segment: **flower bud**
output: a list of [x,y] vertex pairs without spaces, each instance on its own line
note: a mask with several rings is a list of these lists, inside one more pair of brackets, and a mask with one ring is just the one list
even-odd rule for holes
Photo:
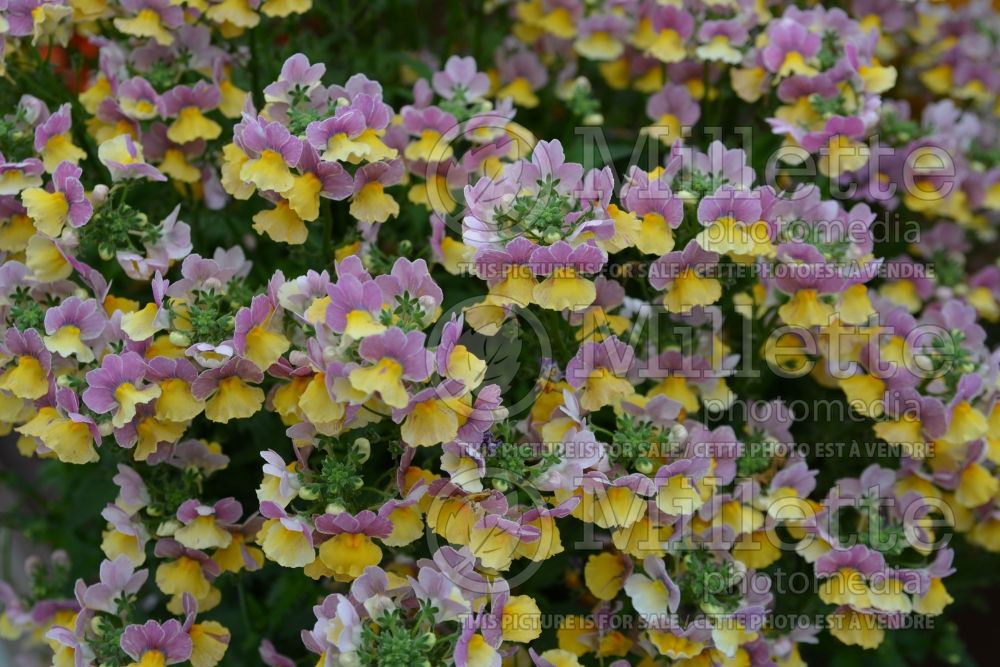
[[371,443],[369,439],[362,437],[360,437],[354,440],[354,446],[361,458],[360,461],[363,463],[367,461],[370,457],[371,451]]
[[327,504],[325,508],[325,513],[333,515],[340,514],[346,512],[345,506],[339,503],[333,502]]
[[677,424],[671,426],[669,438],[671,442],[680,443],[684,442],[688,436],[688,429],[682,424]]
[[499,479],[493,479],[492,484],[493,488],[503,493],[509,490],[509,484],[505,480]]
[[297,494],[300,499],[308,501],[312,501],[316,500],[319,496],[318,492],[314,488],[310,486],[304,486],[299,489]]
[[169,342],[176,347],[185,347],[189,346],[191,342],[189,337],[181,331],[175,331],[170,331],[169,338]]
[[159,524],[156,529],[156,535],[160,537],[165,537],[173,535],[178,530],[181,528],[180,522],[174,519],[168,519]]
[[935,291],[935,295],[938,299],[945,300],[952,298],[952,289],[945,286],[938,286]]
[[653,464],[651,460],[645,457],[641,457],[636,460],[635,467],[637,471],[645,475],[647,475],[651,473],[653,469]]
[[92,190],[90,199],[93,205],[97,207],[104,203],[106,201],[109,191],[108,185],[102,184],[98,184]]

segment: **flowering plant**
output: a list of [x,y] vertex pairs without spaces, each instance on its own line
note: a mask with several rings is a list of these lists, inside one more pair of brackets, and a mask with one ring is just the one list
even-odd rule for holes
[[[731,0],[498,0],[469,6],[412,0],[330,3],[307,0],[0,0],[0,421],[3,488],[13,500],[1,514],[0,634],[25,665],[124,667],[247,665],[535,667],[701,665],[780,667],[857,660],[868,650],[892,664],[972,661],[951,611],[996,581],[1000,534],[1000,269],[995,246],[1000,218],[1000,74],[995,67],[1000,17],[986,0],[854,0],[844,3]],[[39,554],[11,563],[25,547]]]

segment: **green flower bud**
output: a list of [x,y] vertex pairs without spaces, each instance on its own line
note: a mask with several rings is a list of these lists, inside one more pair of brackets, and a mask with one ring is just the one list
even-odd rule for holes
[[371,452],[371,443],[368,438],[360,437],[353,442],[355,448],[361,457],[360,461],[363,463],[369,459]]
[[178,530],[181,528],[181,523],[173,519],[169,519],[164,521],[158,525],[155,532],[158,537],[165,537],[173,535]]
[[179,347],[185,347],[189,346],[191,342],[189,337],[181,331],[171,331],[169,335],[169,342],[173,345]]
[[319,497],[319,493],[313,487],[309,486],[304,486],[299,489],[297,494],[299,498],[303,500],[310,501],[314,501]]

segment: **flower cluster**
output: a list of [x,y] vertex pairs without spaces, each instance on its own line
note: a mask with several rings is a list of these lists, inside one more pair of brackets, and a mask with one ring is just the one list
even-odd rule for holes
[[3,483],[20,505],[0,514],[0,528],[43,552],[0,582],[0,637],[16,642],[23,664],[92,667],[241,664],[352,666],[802,665],[831,651],[894,651],[919,626],[951,648],[959,639],[934,624],[979,575],[963,554],[994,564],[1000,545],[1000,273],[995,250],[1000,207],[998,15],[988,1],[854,0],[845,8],[809,3],[508,0],[394,27],[394,3],[314,3],[310,0],[0,0],[0,422]]

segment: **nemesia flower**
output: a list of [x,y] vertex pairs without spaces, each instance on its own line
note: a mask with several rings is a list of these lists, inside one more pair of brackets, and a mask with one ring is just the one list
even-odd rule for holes
[[99,414],[106,414],[112,412],[112,425],[117,428],[121,428],[136,416],[137,407],[150,402],[159,397],[161,390],[158,385],[151,385],[144,382],[147,371],[146,364],[139,355],[133,352],[127,352],[121,355],[109,354],[103,358],[100,367],[87,373],[88,388],[84,392],[82,397],[87,407]]
[[179,144],[183,144],[202,139],[207,140],[215,139],[221,134],[222,128],[214,121],[205,116],[203,112],[210,111],[219,105],[221,98],[220,90],[204,81],[199,81],[194,87],[175,86],[161,96],[158,103],[160,115],[167,118],[177,117],[167,130],[167,138]]
[[56,407],[44,407],[37,412],[33,418],[18,428],[18,432],[25,436],[37,439],[43,449],[53,452],[63,463],[83,464],[98,461],[98,456],[95,447],[101,440],[99,428],[93,419],[81,413],[76,394],[66,388],[58,388],[56,392]]
[[571,386],[580,390],[580,406],[586,410],[595,411],[606,405],[610,405],[627,397],[632,391],[631,383],[625,378],[632,365],[634,358],[634,350],[628,345],[614,336],[597,343],[587,343],[581,346],[576,355],[568,362],[565,373],[567,381]]
[[767,69],[782,78],[793,74],[808,75],[817,73],[808,63],[818,52],[821,45],[820,36],[808,30],[808,28],[792,18],[782,18],[768,26],[768,44],[762,51],[762,62]]
[[744,26],[734,20],[710,20],[703,23],[698,32],[698,38],[703,44],[696,49],[697,55],[709,61],[721,61],[731,64],[737,64],[743,61],[743,55],[739,49],[747,40],[749,36],[748,32]]
[[288,199],[289,207],[304,220],[309,221],[315,220],[319,214],[320,198],[339,201],[347,198],[353,192],[353,182],[351,176],[338,164],[321,161],[315,150],[310,145],[305,145],[297,165],[298,169],[303,172],[301,176],[295,177],[295,182],[290,191],[283,193]]
[[123,6],[132,16],[115,18],[115,26],[124,33],[140,37],[153,38],[160,46],[170,46],[174,41],[174,36],[169,30],[179,27],[183,21],[183,9],[174,5],[167,0],[123,0]]
[[304,54],[297,53],[286,60],[283,64],[278,80],[268,85],[264,90],[265,100],[270,103],[280,103],[291,104],[295,102],[295,97],[307,97],[320,86],[321,79],[326,70],[326,66],[322,63],[311,63]]
[[327,288],[327,297],[323,302],[327,304],[324,316],[327,325],[334,331],[359,340],[368,336],[383,333],[386,329],[386,325],[381,323],[378,317],[383,305],[383,291],[372,279],[361,280],[350,273],[342,276],[333,284]]
[[165,176],[149,164],[145,163],[141,146],[137,145],[129,134],[124,134],[108,140],[101,144],[98,149],[99,160],[110,170],[113,181],[133,179],[148,179],[156,181],[166,180]]
[[166,665],[184,662],[190,658],[192,651],[192,641],[188,634],[184,631],[180,622],[174,618],[162,624],[151,620],[142,625],[133,625],[126,627],[120,642],[121,649],[134,661],[132,665],[154,664],[157,660]]
[[218,595],[212,583],[220,573],[219,566],[203,551],[187,548],[171,538],[161,538],[156,543],[154,554],[162,561],[157,569],[155,578],[157,586],[163,593],[171,596],[167,606],[169,611],[179,615],[183,610],[186,597],[193,597],[202,609],[208,611],[218,599]]
[[650,270],[650,284],[657,289],[665,290],[663,301],[665,307],[672,312],[684,313],[696,306],[710,305],[718,300],[721,295],[721,285],[717,279],[702,275],[718,262],[718,255],[713,252],[708,252],[696,244],[689,244],[681,251],[673,251],[664,255],[654,262]]
[[93,206],[85,195],[84,189],[79,179],[83,171],[66,161],[56,167],[53,174],[53,192],[48,192],[40,188],[29,188],[22,191],[21,196],[27,214],[33,221],[38,230],[51,237],[58,237],[64,224],[68,223],[71,227],[78,228],[87,223],[93,212]]
[[192,394],[196,400],[205,400],[205,415],[209,420],[227,424],[230,420],[246,418],[254,414],[264,402],[264,392],[254,385],[263,379],[263,372],[251,361],[233,357],[218,367],[203,371],[191,386]]
[[234,347],[237,353],[254,363],[258,368],[265,370],[277,361],[287,350],[290,344],[284,336],[273,331],[272,318],[275,313],[274,306],[265,295],[257,295],[253,300],[250,307],[242,309],[236,314],[234,337]]
[[140,76],[136,76],[120,82],[117,92],[118,101],[123,111],[128,115],[138,120],[152,120],[158,116],[159,95],[148,80]]
[[470,57],[451,56],[445,63],[444,68],[432,76],[432,84],[436,93],[442,97],[450,100],[459,98],[467,102],[474,102],[485,96],[489,89],[489,79],[486,74],[479,72],[474,58]]
[[204,621],[196,623],[197,613],[197,602],[192,595],[186,595],[183,602],[185,615],[184,628],[191,640],[192,646],[191,663],[200,667],[213,667],[221,661],[227,650],[231,637],[227,629],[216,621]]
[[184,525],[174,533],[174,538],[184,546],[190,549],[225,548],[231,543],[232,537],[226,528],[238,521],[242,513],[242,508],[239,502],[232,498],[226,498],[217,502],[212,506],[204,506],[194,499],[183,502],[177,511],[177,519]]
[[651,556],[643,560],[643,568],[647,574],[633,574],[626,580],[624,589],[632,600],[638,612],[644,616],[653,617],[665,611],[672,613],[676,611],[680,603],[680,590],[669,576],[661,559]]
[[675,243],[672,230],[677,228],[683,220],[683,205],[681,200],[673,195],[669,187],[663,180],[650,178],[649,174],[638,169],[631,169],[622,188],[621,196],[623,209],[611,204],[610,212],[615,224],[615,235],[612,239],[598,243],[608,251],[619,251],[625,247],[634,246],[644,253],[662,255],[673,249]]
[[85,152],[73,144],[70,132],[72,123],[71,119],[70,104],[65,104],[35,128],[34,147],[42,156],[43,163],[47,172],[52,173],[64,162],[68,162],[74,165],[87,156]]
[[25,189],[39,187],[42,182],[41,175],[44,170],[43,163],[36,158],[28,158],[22,161],[7,161],[2,152],[0,152],[0,195],[15,195]]
[[399,205],[392,196],[384,192],[385,187],[395,185],[402,178],[403,168],[401,160],[394,160],[388,163],[384,162],[372,163],[364,166],[355,174],[354,193],[351,198],[350,214],[361,222],[369,225],[383,223],[399,214]]
[[58,306],[48,310],[45,315],[46,347],[52,352],[66,357],[75,355],[79,361],[86,363],[95,359],[94,350],[88,345],[93,343],[105,332],[106,320],[97,302],[91,299],[83,301],[76,297],[71,297]]
[[646,108],[646,114],[655,122],[646,131],[660,139],[663,143],[671,145],[676,141],[683,138],[683,128],[693,126],[701,116],[701,111],[699,106],[684,87],[668,84],[657,94],[649,98]]
[[706,228],[696,236],[695,241],[706,250],[722,254],[743,255],[774,255],[774,249],[771,243],[771,231],[768,225],[761,220],[761,208],[759,196],[753,192],[740,192],[728,186],[722,186],[713,194],[703,198],[698,206],[698,219]]
[[[491,667],[498,667],[502,662],[500,653],[497,651],[502,641],[501,629],[492,624],[487,624],[483,619],[487,617],[481,615],[473,622],[466,621],[455,648],[455,663],[457,667],[469,667],[473,665],[487,665]],[[483,627],[481,626],[493,625],[493,627]]]
[[266,519],[256,538],[268,559],[272,560],[285,567],[300,567],[312,563],[317,556],[313,544],[313,528],[301,520],[291,517],[280,507],[269,501],[263,501],[261,505],[261,513]]
[[355,516],[344,513],[334,515],[326,514],[316,519],[316,531],[332,536],[320,545],[318,554],[325,567],[329,569],[337,580],[352,580],[359,576],[367,567],[378,564],[382,558],[382,550],[371,541],[373,537],[387,538],[391,530],[391,525],[388,520],[369,511],[364,511]]
[[22,333],[12,327],[6,331],[2,349],[4,356],[14,362],[0,377],[0,388],[16,397],[26,399],[37,399],[47,394],[49,390],[48,373],[51,367],[51,354],[45,346],[37,331],[30,329]]
[[100,565],[100,582],[85,588],[82,580],[77,583],[77,596],[82,607],[97,611],[102,611],[112,614],[117,612],[119,602],[126,600],[137,593],[148,577],[148,571],[142,570],[136,571],[132,563],[124,555],[112,560],[105,560]]
[[512,52],[504,54],[498,50],[496,57],[501,85],[496,92],[496,97],[500,99],[510,98],[516,105],[527,108],[536,107],[539,103],[539,99],[536,93],[548,80],[547,72],[535,54],[528,50],[511,45],[508,49]]
[[592,282],[580,274],[593,274],[600,271],[606,260],[604,252],[590,242],[573,248],[566,241],[560,241],[551,246],[538,248],[532,252],[528,263],[536,275],[547,276],[544,280],[534,286],[532,292],[532,301],[545,308],[556,310],[581,310],[591,304],[596,297],[596,288]]
[[107,558],[116,559],[120,556],[126,557],[136,568],[146,561],[146,545],[150,538],[147,530],[125,510],[115,505],[109,505],[102,511],[101,515],[110,525],[104,533],[101,548]]
[[410,399],[402,380],[424,381],[431,372],[431,358],[425,347],[425,336],[418,332],[404,333],[401,329],[393,327],[380,334],[366,337],[359,346],[359,355],[372,365],[359,367],[350,372],[349,380],[353,388],[367,394],[377,393],[383,402],[391,407],[402,408],[407,406]]
[[692,36],[694,28],[694,21],[691,15],[681,7],[671,6],[653,6],[650,16],[641,19],[633,39],[636,46],[657,59],[666,63],[674,63],[684,59],[685,51],[684,42]]
[[627,28],[627,21],[621,17],[612,15],[596,15],[588,17],[579,23],[578,33],[573,45],[576,51],[587,58],[598,61],[613,60],[621,55],[625,48],[624,39]]
[[340,107],[334,115],[322,121],[314,121],[306,128],[306,136],[311,146],[319,152],[322,160],[329,162],[356,161],[366,156],[370,151],[368,144],[356,140],[367,129],[364,114],[349,107]]
[[285,127],[277,122],[269,122],[244,114],[243,119],[234,132],[235,143],[245,154],[238,172],[239,179],[261,189],[280,193],[289,190],[294,184],[291,168],[297,163],[302,151],[302,142],[291,135]]

